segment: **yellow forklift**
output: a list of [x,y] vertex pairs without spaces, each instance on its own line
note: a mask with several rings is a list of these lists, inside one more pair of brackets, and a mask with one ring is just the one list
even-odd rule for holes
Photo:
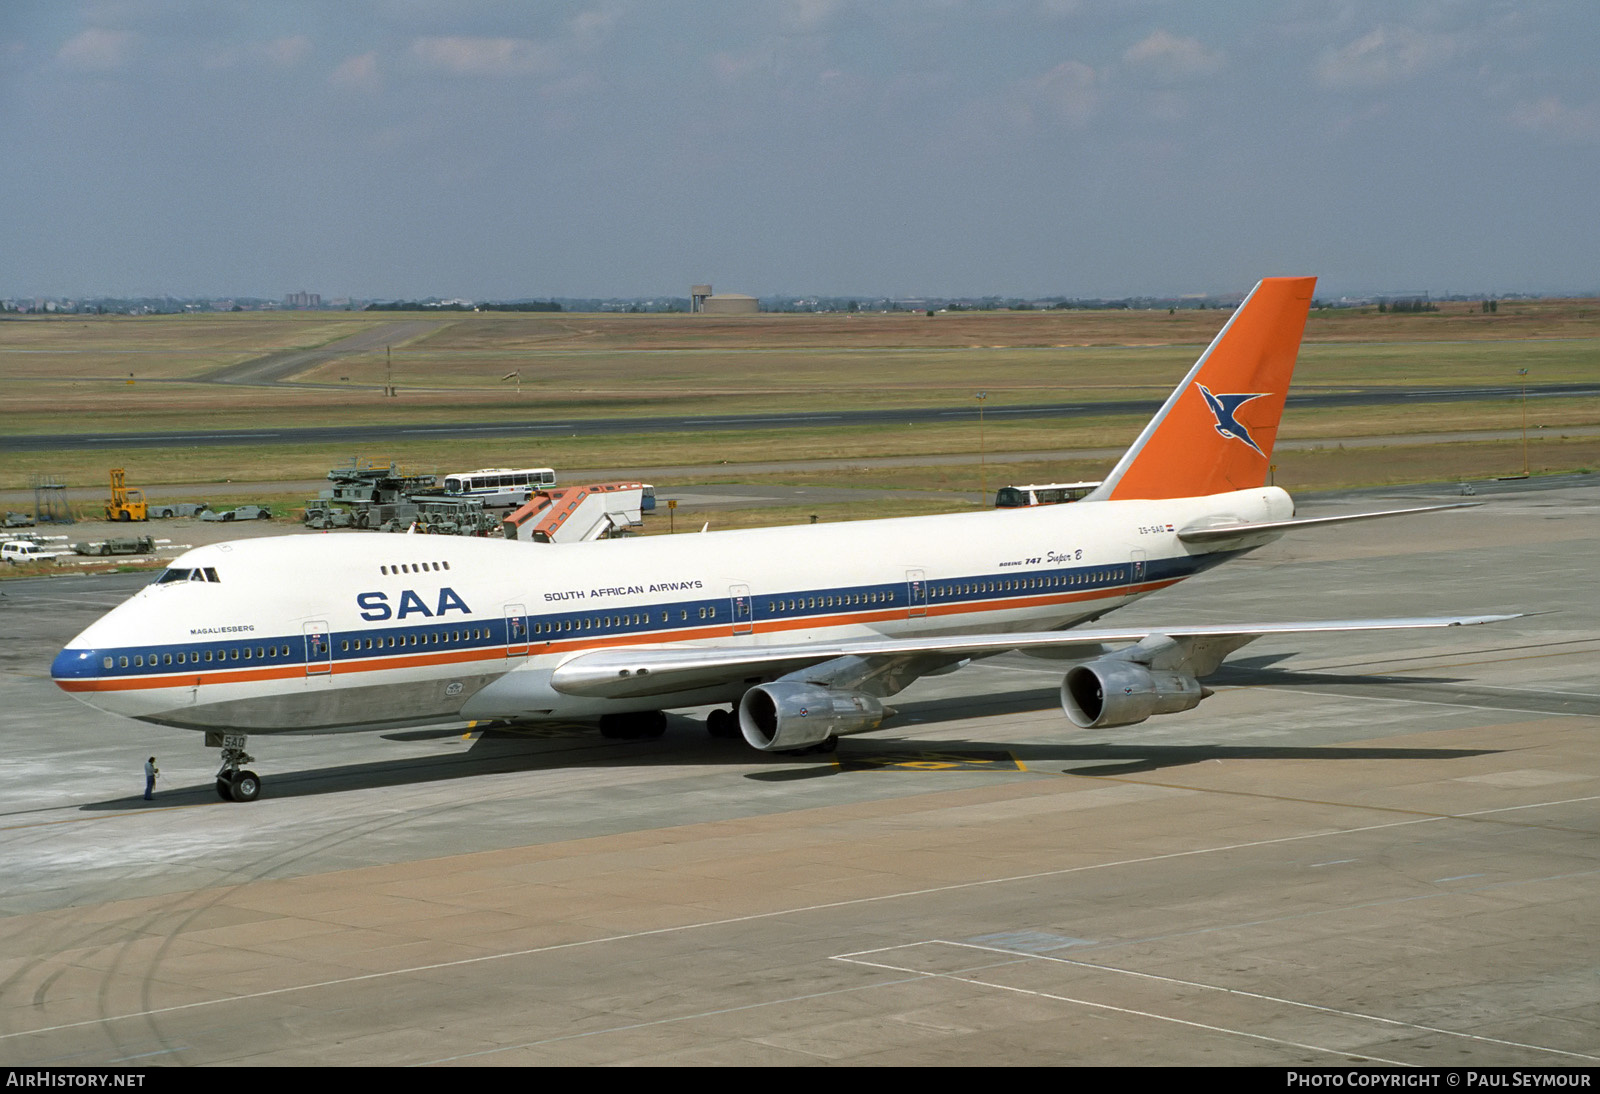
[[111,498],[105,509],[107,520],[123,522],[148,520],[147,504],[141,489],[128,489],[125,484],[125,470],[121,468],[110,469],[110,484]]

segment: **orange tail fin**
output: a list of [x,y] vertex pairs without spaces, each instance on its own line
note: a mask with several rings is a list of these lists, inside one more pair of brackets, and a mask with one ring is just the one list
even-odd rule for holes
[[1118,464],[1088,500],[1158,499],[1207,495],[1262,486],[1267,480],[1268,468],[1310,304],[1315,277],[1265,278],[1255,287]]

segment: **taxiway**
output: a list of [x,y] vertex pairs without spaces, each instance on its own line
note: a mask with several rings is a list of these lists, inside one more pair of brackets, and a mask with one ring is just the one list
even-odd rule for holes
[[[1502,625],[1439,632],[1264,639],[1235,655],[1200,709],[1115,731],[1074,731],[1056,705],[1059,664],[1015,655],[921,682],[893,702],[902,716],[829,757],[775,758],[707,737],[699,721],[678,717],[658,742],[606,741],[585,728],[251,737],[266,791],[248,807],[218,802],[200,735],[117,719],[73,702],[47,679],[54,650],[148,575],[8,582],[0,587],[0,723],[7,757],[0,770],[0,1063],[13,1065],[376,1064],[1465,1064],[1596,1065],[1600,1054],[1600,592],[1600,488],[1580,476],[1485,487],[1480,508],[1304,532],[1117,614],[1118,621],[1270,620],[1503,611],[1539,612]],[[1413,488],[1306,505],[1305,514],[1457,498],[1454,489]],[[140,765],[154,752],[164,773],[156,802],[142,803]]]

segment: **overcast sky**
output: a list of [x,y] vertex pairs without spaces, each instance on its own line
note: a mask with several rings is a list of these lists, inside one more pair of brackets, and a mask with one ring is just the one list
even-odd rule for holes
[[1241,291],[1263,274],[1320,274],[1324,294],[1364,291],[1502,292],[1600,290],[1600,5],[1593,0],[919,0],[542,0],[305,0],[0,0],[0,295],[255,295],[531,297],[685,295],[694,281],[748,293],[1110,295]]

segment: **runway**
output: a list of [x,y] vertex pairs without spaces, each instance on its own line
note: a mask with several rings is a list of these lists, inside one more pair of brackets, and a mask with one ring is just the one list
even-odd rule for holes
[[[553,419],[454,423],[393,423],[312,427],[273,427],[140,432],[0,435],[0,452],[292,444],[394,442],[410,440],[572,434],[593,435],[744,431],[770,429],[978,421],[979,408],[963,406],[727,415],[696,415]],[[1512,399],[1523,398],[1523,388],[1514,385],[1458,387],[1404,386],[1332,391],[1291,391],[1286,405],[1290,410]],[[1161,399],[1136,399],[1064,404],[1036,404],[988,407],[985,420],[1086,418],[1119,415],[1147,417],[1160,407]],[[1527,384],[1527,398],[1579,398],[1600,395],[1600,386],[1593,383]],[[231,373],[210,377],[216,382],[243,383]],[[271,368],[280,369],[282,363],[272,358]],[[269,367],[252,361],[250,369]]]
[[[1575,476],[1494,485],[1481,508],[1303,532],[1115,615],[1117,622],[1220,622],[1515,611],[1539,613],[1489,628],[1262,640],[1235,654],[1198,710],[1112,731],[1074,731],[1056,704],[1060,664],[1016,654],[921,682],[893,701],[901,716],[829,757],[771,757],[713,739],[685,716],[658,742],[605,741],[588,729],[251,737],[266,791],[252,806],[218,803],[211,785],[217,759],[196,734],[122,721],[73,702],[47,679],[58,645],[148,577],[65,578],[0,583],[0,719],[8,762],[0,768],[0,1065],[433,1064],[955,1064],[1585,1065],[1600,1063],[1600,610],[1600,486]],[[1301,515],[1459,498],[1444,486],[1315,500]],[[141,803],[140,764],[153,751],[164,773],[157,802]]]

